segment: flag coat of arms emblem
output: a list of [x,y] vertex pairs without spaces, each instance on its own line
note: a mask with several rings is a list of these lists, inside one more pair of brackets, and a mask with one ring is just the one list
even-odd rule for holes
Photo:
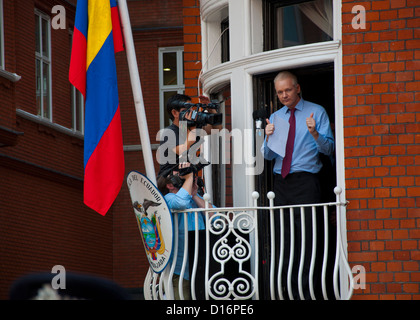
[[144,175],[135,171],[131,171],[127,177],[127,182],[137,223],[142,239],[150,267],[154,272],[159,273],[164,270],[171,258],[173,238],[173,227],[171,213],[169,208],[163,196],[153,183]]

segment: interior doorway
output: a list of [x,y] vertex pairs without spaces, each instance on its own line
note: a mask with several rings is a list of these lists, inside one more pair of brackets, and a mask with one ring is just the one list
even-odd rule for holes
[[[324,107],[329,117],[333,134],[334,134],[335,105],[334,86],[334,67],[333,63],[324,64],[299,68],[287,69],[297,76],[301,89],[303,99],[316,103]],[[273,81],[280,70],[275,72],[255,76],[254,79],[254,103],[255,109],[265,109],[267,117],[282,107],[275,92]],[[333,190],[336,184],[335,163],[334,159],[330,159],[326,157],[321,159],[324,165],[321,174],[321,180],[325,191],[323,197],[324,200],[336,199]],[[256,189],[261,195],[266,195],[268,192],[273,190],[273,162],[265,160],[263,172],[257,176],[255,181]],[[261,205],[268,205],[268,203],[261,203]],[[327,189],[331,189],[329,193]],[[332,186],[332,189],[327,187]]]
[[[301,87],[302,98],[308,101],[319,104],[324,107],[329,117],[332,131],[335,137],[335,98],[334,75],[334,63],[326,63],[317,65],[288,69],[287,70],[295,74]],[[273,80],[280,70],[274,72],[254,76],[253,82],[254,88],[254,110],[261,109],[265,110],[267,117],[282,107],[275,92]],[[322,202],[331,202],[335,201],[334,187],[337,185],[335,158],[321,155],[321,159],[323,167],[320,173],[320,177],[322,192]],[[265,215],[259,215],[258,223],[261,229],[259,243],[261,255],[260,267],[261,269],[261,284],[269,278],[269,261],[264,257],[268,257],[270,253],[270,241],[269,236],[270,232],[269,217]],[[266,196],[268,192],[274,189],[273,161],[264,160],[264,169],[262,173],[255,177],[255,189],[261,194],[259,206],[269,206],[268,200]],[[264,288],[260,288],[260,293],[263,298],[269,297],[270,292],[261,292]],[[335,250],[333,242],[328,250]],[[332,289],[332,283],[327,286]],[[330,237],[334,238],[334,234],[330,234]],[[254,150],[254,152],[260,152],[260,150]],[[263,122],[263,129],[266,123]],[[333,216],[334,212],[329,213]]]

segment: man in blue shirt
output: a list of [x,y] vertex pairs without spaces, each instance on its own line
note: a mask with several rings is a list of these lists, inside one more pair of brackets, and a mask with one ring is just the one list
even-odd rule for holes
[[[266,136],[261,151],[266,159],[275,161],[273,169],[274,173],[274,189],[275,197],[274,201],[276,206],[317,203],[321,202],[321,189],[318,174],[322,167],[322,163],[319,156],[320,152],[331,157],[334,153],[334,140],[328,116],[325,110],[322,106],[303,100],[300,95],[301,89],[296,76],[284,70],[275,77],[274,82],[276,93],[283,107],[270,116],[265,129]],[[285,156],[281,156],[269,148],[267,144],[276,129],[274,123],[274,117],[279,117],[290,124],[289,134],[294,131],[294,139],[289,139],[293,143],[290,147],[288,142],[285,148]],[[288,248],[290,244],[289,215],[285,213],[285,259],[283,265],[283,272],[288,268]],[[296,250],[300,249],[300,214],[294,213]],[[312,221],[310,213],[305,213],[305,221],[306,239],[312,240]],[[304,275],[309,274],[309,266],[311,245],[309,241],[306,245]],[[294,269],[298,266],[300,253],[296,251],[294,255]],[[308,289],[307,277],[303,286]],[[294,297],[297,297],[297,289],[294,287]],[[296,276],[292,276],[292,280],[297,283]],[[270,140],[270,145],[278,142]],[[288,120],[293,120],[294,116],[293,130],[292,123]],[[308,297],[307,289],[304,297]],[[276,218],[276,224],[280,223]],[[289,156],[289,160],[285,159]]]
[[[282,72],[277,75],[274,81],[276,92],[280,101],[284,106],[270,116],[265,129],[266,135],[262,149],[264,157],[268,160],[275,160],[273,171],[276,176],[280,176],[282,182],[289,180],[294,179],[293,173],[308,173],[315,174],[320,171],[322,164],[319,158],[319,152],[329,156],[333,155],[334,149],[334,140],[328,116],[325,110],[322,106],[303,100],[300,96],[301,89],[295,76],[288,72]],[[290,172],[284,179],[281,175],[282,173],[283,157],[282,157],[267,147],[267,141],[274,132],[275,128],[273,122],[273,118],[277,116],[288,122],[293,108],[296,121],[296,127]],[[302,203],[293,197],[289,199],[288,195],[284,193],[284,198],[281,205]],[[276,199],[280,202],[280,196],[276,193]],[[278,191],[290,191],[287,189]],[[315,196],[314,200],[318,200]]]

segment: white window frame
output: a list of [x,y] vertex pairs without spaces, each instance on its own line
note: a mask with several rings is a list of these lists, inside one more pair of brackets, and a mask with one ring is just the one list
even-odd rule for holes
[[[164,93],[170,91],[175,91],[180,94],[183,94],[185,89],[183,70],[183,58],[184,46],[178,46],[176,47],[165,47],[159,48],[158,52],[159,72],[159,104],[160,124],[160,128],[164,128],[165,124],[164,121],[166,110],[165,106],[166,102],[164,98]],[[174,51],[177,55],[177,85],[164,85],[163,82],[164,77],[163,62],[163,54],[168,53],[173,53]]]
[[48,56],[44,56],[41,51],[41,53],[35,52],[35,63],[40,62],[41,88],[40,96],[43,97],[45,89],[43,85],[43,76],[45,73],[44,69],[44,64],[48,65],[48,71],[47,69],[49,79],[48,88],[46,88],[48,95],[48,99],[49,117],[45,117],[44,113],[45,108],[43,99],[41,99],[41,104],[39,112],[37,111],[39,117],[46,120],[51,122],[53,121],[52,102],[52,83],[51,60],[51,38],[50,17],[44,13],[39,10],[35,9],[35,16],[39,19],[40,23],[40,36],[39,40],[41,45],[40,48],[42,48],[43,39],[42,36],[42,21],[46,20],[49,26],[47,30],[48,39],[47,48],[48,52]]

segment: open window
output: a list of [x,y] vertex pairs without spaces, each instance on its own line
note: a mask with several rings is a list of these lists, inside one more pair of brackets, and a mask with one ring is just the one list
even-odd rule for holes
[[[295,74],[301,87],[302,98],[306,100],[320,105],[324,107],[329,117],[332,130],[335,136],[334,125],[335,114],[334,79],[334,67],[333,63],[301,67],[287,70]],[[254,97],[254,105],[258,108],[264,108],[269,116],[282,107],[275,92],[273,81],[278,72],[276,72],[259,75],[254,77],[254,88],[256,93]],[[334,187],[337,185],[335,159],[322,155],[321,156],[323,167],[320,172],[320,177],[323,203],[335,201]],[[255,183],[256,189],[259,193],[264,195],[274,189],[273,161],[264,160],[264,171],[259,175],[255,177]],[[270,232],[270,225],[268,216],[259,215],[258,223],[262,231],[260,234],[260,251],[262,256],[268,256],[269,252],[270,240],[268,236]],[[260,266],[261,270],[261,282],[267,281],[269,274],[268,263],[262,262]],[[269,206],[267,197],[260,197],[261,206]],[[329,240],[329,252],[335,252],[335,243]],[[332,223],[334,214],[333,209],[329,209],[330,223]],[[330,227],[330,239],[335,239],[333,233],[336,228]],[[265,288],[261,288],[261,295],[269,297],[269,292],[263,292]],[[331,271],[333,267],[331,261],[327,264],[327,270]],[[332,291],[333,285],[329,282],[327,285],[327,290]]]
[[333,9],[332,0],[317,0],[313,1],[297,0],[292,1],[288,0],[264,0],[264,50],[266,51],[293,46],[319,42],[329,41],[333,39]]

